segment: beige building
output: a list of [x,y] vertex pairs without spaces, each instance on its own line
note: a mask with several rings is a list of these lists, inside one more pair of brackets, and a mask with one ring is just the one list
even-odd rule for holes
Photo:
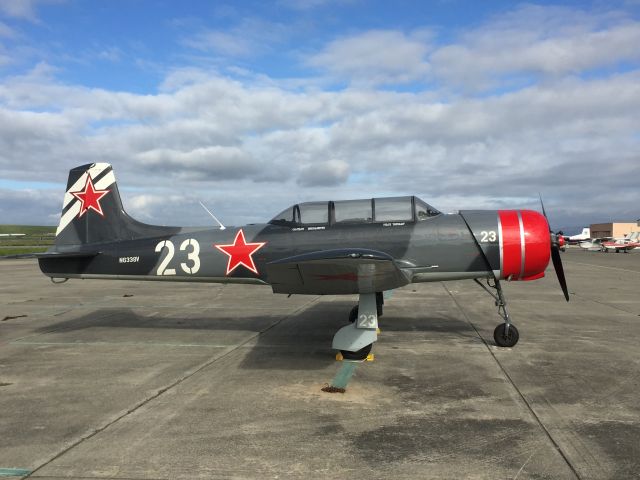
[[591,224],[590,229],[591,238],[598,238],[607,237],[620,238],[630,233],[640,231],[640,221],[636,222],[630,223],[607,223]]

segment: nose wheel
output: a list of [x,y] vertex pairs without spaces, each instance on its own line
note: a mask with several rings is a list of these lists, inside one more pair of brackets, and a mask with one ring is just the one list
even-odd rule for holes
[[494,331],[494,339],[497,346],[504,347],[511,347],[515,346],[519,339],[519,333],[516,327],[511,324],[504,323],[497,326]]
[[[504,319],[504,323],[497,326],[494,331],[494,340],[497,346],[502,347],[512,347],[516,345],[519,339],[519,333],[516,327],[511,322],[511,320],[506,308],[506,301],[503,294],[500,282],[495,278],[493,285],[488,278],[487,283],[488,287],[478,280],[474,279],[475,282],[479,285],[493,297],[498,310],[499,315]],[[489,288],[489,287],[494,289],[496,291],[495,295]]]

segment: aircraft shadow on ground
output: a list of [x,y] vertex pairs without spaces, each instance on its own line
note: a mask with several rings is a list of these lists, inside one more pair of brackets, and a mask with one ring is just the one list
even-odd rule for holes
[[[130,309],[97,309],[90,313],[34,330],[44,340],[47,334],[63,335],[96,329],[105,329],[104,338],[94,336],[92,341],[118,344],[123,341],[121,336],[116,339],[109,333],[109,329],[141,329],[185,331],[239,331],[261,333],[254,338],[252,347],[244,349],[246,353],[240,368],[294,370],[321,369],[334,361],[334,352],[331,347],[332,339],[335,332],[348,323],[348,315],[353,302],[341,301],[316,304],[294,315],[230,316],[147,316]],[[445,333],[454,336],[471,337],[475,335],[468,324],[457,318],[445,315],[418,317],[384,315],[380,320],[380,325],[384,332],[400,332]],[[181,343],[169,334],[166,341]],[[209,335],[202,343],[214,342]],[[137,340],[144,342],[143,336]]]
[[276,315],[269,315],[245,317],[238,316],[234,317],[226,316],[211,317],[185,316],[160,316],[139,314],[130,309],[124,308],[120,309],[97,309],[90,313],[71,319],[63,321],[37,329],[36,333],[63,333],[95,328],[117,328],[150,329],[195,330],[230,331],[236,330],[241,331],[261,331],[280,317]]
[[[250,369],[295,370],[321,369],[335,362],[335,352],[331,347],[334,333],[348,323],[348,314],[354,303],[347,302],[333,302],[317,305],[306,310],[299,315],[259,336],[253,349],[248,351],[240,367]],[[429,333],[459,338],[477,339],[477,336],[469,324],[457,318],[445,315],[425,317],[415,317],[384,315],[378,322],[383,333],[399,333],[406,332],[409,336],[413,333],[422,334],[421,338],[429,337]],[[398,347],[402,346],[403,339],[398,338]],[[375,354],[376,347],[372,349]]]

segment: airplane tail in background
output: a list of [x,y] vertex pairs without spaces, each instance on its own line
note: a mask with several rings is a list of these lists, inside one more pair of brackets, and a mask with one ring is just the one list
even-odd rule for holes
[[95,163],[76,167],[70,171],[59,224],[56,233],[55,246],[76,246],[142,238],[176,233],[180,228],[147,225],[131,218],[124,210],[113,170],[109,163]]

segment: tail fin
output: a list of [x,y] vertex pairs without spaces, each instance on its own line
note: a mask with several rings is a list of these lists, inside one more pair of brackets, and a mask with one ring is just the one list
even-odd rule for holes
[[69,172],[67,187],[64,197],[61,218],[57,229],[55,242],[56,246],[93,244],[133,239],[175,233],[181,229],[173,227],[161,227],[143,224],[130,217],[124,210],[113,170],[109,163],[95,163],[76,167]]

